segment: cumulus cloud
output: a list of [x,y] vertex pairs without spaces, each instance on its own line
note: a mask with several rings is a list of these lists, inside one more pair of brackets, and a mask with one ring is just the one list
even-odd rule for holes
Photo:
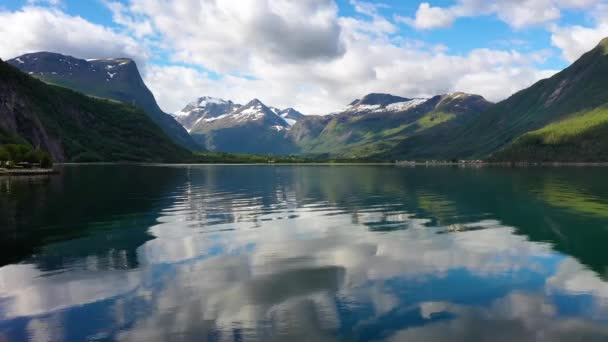
[[602,39],[608,37],[608,4],[599,4],[593,11],[594,26],[582,26],[578,25],[564,26],[554,26],[552,29],[552,34],[551,38],[552,44],[562,50],[562,56],[568,61],[573,62],[583,54],[591,49]]
[[0,57],[4,59],[12,58],[25,53],[44,51],[58,52],[82,58],[108,58],[120,56],[125,57],[130,57],[143,64],[148,54],[147,49],[133,39],[101,25],[94,24],[79,16],[71,16],[60,10],[33,6],[29,6],[16,11],[0,11],[0,40],[4,43],[0,44]]
[[340,38],[340,28],[336,22],[337,6],[332,0],[309,0],[305,1],[269,0],[235,2],[236,1],[184,0],[178,2],[131,0],[128,9],[123,9],[123,16],[138,16],[146,18],[154,28],[156,35],[172,53],[173,60],[204,65],[215,70],[226,72],[237,71],[241,72],[256,59],[263,59],[272,62],[286,62],[290,63],[329,59],[341,55],[344,51]]
[[[212,5],[205,3],[199,8],[194,5],[172,6],[162,2],[142,3],[138,0],[133,0],[129,6],[122,9],[133,15],[146,18],[152,23],[157,36],[170,47],[171,59],[225,74],[218,79],[194,67],[185,66],[175,67],[171,66],[155,67],[146,79],[166,111],[177,111],[194,98],[203,95],[217,96],[243,103],[255,97],[274,106],[297,108],[308,114],[322,114],[339,109],[356,98],[370,92],[387,92],[411,97],[429,96],[452,91],[464,91],[481,94],[492,100],[499,100],[553,72],[537,70],[535,66],[547,57],[545,51],[533,52],[526,55],[513,51],[477,49],[466,55],[449,55],[445,46],[391,37],[397,27],[380,14],[380,6],[361,1],[350,1],[353,7],[362,17],[338,17],[335,6],[332,1],[272,2],[266,0],[256,1],[255,11],[243,15],[241,7],[220,1]],[[273,34],[275,26],[257,25],[259,18],[277,18],[278,23],[288,22],[291,28],[280,35]],[[333,48],[317,49],[318,43],[310,44],[291,41],[290,35],[298,36],[305,41],[311,39]],[[313,18],[310,22],[300,23],[298,19],[289,19],[297,12]],[[307,53],[292,48],[293,44],[306,46]],[[215,33],[222,27],[231,27],[227,32]],[[187,8],[195,14],[187,15]]]
[[456,15],[454,10],[431,6],[429,3],[421,3],[414,18],[412,18],[397,16],[397,20],[408,24],[418,29],[431,29],[451,26],[456,18]]
[[549,23],[561,17],[563,9],[573,9],[587,8],[596,4],[599,0],[515,0],[509,1],[491,0],[487,1],[473,0],[459,0],[455,5],[447,7],[435,7],[426,2],[420,4],[414,18],[400,16],[396,19],[421,30],[449,27],[457,18],[484,15],[495,15],[510,26],[516,29],[521,29],[525,27]]

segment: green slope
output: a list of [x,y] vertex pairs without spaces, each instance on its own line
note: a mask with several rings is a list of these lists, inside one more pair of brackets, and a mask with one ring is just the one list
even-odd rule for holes
[[515,94],[506,100],[495,105],[478,117],[471,117],[459,127],[438,127],[404,141],[383,156],[389,158],[424,159],[483,158],[509,145],[525,133],[538,130],[549,124],[590,111],[608,103],[608,42],[605,38],[597,47],[584,55],[568,68],[550,78],[542,80],[530,87]]
[[[415,108],[400,112],[345,113],[336,115],[332,118],[317,119],[309,124],[307,119],[297,123],[292,130],[292,135],[303,153],[312,154],[324,154],[348,158],[365,158],[389,151],[406,139],[422,133],[439,126],[454,126],[469,116],[476,116],[491,104],[479,96],[459,93],[449,95],[437,96],[431,99]],[[325,125],[320,129],[321,124]]]
[[57,161],[176,161],[189,159],[190,155],[188,151],[175,145],[163,132],[142,110],[129,105],[114,101],[93,98],[66,88],[46,84],[21,72],[8,64],[0,61],[0,130],[4,139],[19,137],[33,146],[48,151]]
[[608,107],[602,107],[591,111],[580,113],[532,132],[527,133],[515,140],[513,143],[490,158],[494,161],[500,161],[521,162],[525,161],[544,162],[554,161],[565,162],[608,162]]

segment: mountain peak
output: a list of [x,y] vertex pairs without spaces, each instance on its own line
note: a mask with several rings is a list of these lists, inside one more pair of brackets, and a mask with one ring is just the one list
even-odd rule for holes
[[379,105],[384,106],[389,105],[393,103],[404,102],[409,101],[410,99],[389,94],[381,93],[370,93],[362,98],[362,99],[354,103],[357,105]]
[[172,114],[175,119],[186,128],[189,132],[194,129],[199,124],[203,125],[209,122],[214,121],[228,114],[241,107],[241,106],[230,101],[222,100],[224,99],[208,96],[202,96],[187,104],[186,107],[179,111]]
[[465,92],[451,92],[453,93],[449,93],[442,95],[440,95],[443,100],[457,100],[455,99],[465,100],[474,98],[475,99],[481,99],[486,100],[480,95],[467,93]]
[[244,106],[248,107],[249,106],[262,105],[266,107],[264,103],[262,103],[259,99],[255,98],[249,102]]
[[199,98],[195,101],[190,103],[190,105],[194,105],[198,107],[204,107],[208,105],[216,105],[233,104],[233,102],[231,101],[227,101],[223,99],[209,96],[204,96]]

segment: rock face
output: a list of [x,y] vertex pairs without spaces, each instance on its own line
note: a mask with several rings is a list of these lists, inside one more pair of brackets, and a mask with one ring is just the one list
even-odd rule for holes
[[189,149],[194,150],[199,148],[183,127],[170,116],[161,110],[152,94],[143,81],[135,62],[130,59],[122,58],[86,60],[49,52],[40,52],[25,55],[9,60],[8,63],[28,74],[49,83],[63,86],[93,96],[121,101],[138,107],[144,110],[153,121],[173,140],[180,145]]
[[92,98],[65,88],[46,84],[21,72],[8,64],[0,61],[0,141],[9,142],[25,142],[49,152],[56,161],[174,161],[187,160],[190,153],[174,144],[156,124],[141,110],[129,105],[107,100]]

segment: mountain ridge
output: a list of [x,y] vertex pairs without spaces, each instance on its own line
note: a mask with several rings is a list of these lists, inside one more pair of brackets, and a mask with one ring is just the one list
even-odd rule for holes
[[56,161],[150,161],[161,162],[187,160],[191,153],[174,144],[165,134],[142,110],[127,104],[104,99],[93,98],[64,87],[51,85],[21,72],[7,63],[0,61],[0,136],[9,135],[50,153]]
[[190,133],[196,141],[211,151],[238,153],[285,155],[293,153],[296,149],[286,137],[286,133],[292,126],[274,110],[267,106],[258,99],[253,100],[231,112],[200,121],[191,129]]
[[[256,98],[244,105],[212,97],[200,97],[173,115],[175,125],[184,125],[193,140],[213,151],[280,155],[291,154],[345,158],[365,158],[391,160],[408,159],[426,160],[433,159],[486,159],[498,161],[569,160],[592,160],[594,155],[608,160],[608,142],[604,143],[603,132],[608,133],[608,64],[608,38],[604,38],[591,50],[560,72],[512,95],[499,103],[493,104],[479,95],[458,92],[433,96],[428,98],[411,98],[383,93],[370,93],[348,104],[343,110],[322,116],[306,116],[292,108],[281,109],[266,105]],[[93,60],[85,61],[73,58],[57,58],[62,55],[40,53],[26,55],[13,59],[12,63],[36,77],[50,83],[58,77],[67,87],[65,79],[77,80],[76,74],[83,68],[104,71],[97,74],[106,84],[121,83],[122,69],[137,68],[130,59]],[[62,65],[52,71],[43,64],[45,57]],[[11,139],[5,129],[0,135],[1,140]],[[103,94],[129,103],[125,97]],[[120,92],[120,86],[103,88]],[[142,106],[140,102],[130,101],[134,105]],[[136,72],[142,85],[149,92]]]
[[317,155],[326,155],[355,158],[363,158],[391,148],[400,141],[437,125],[444,125],[454,121],[460,121],[461,117],[471,114],[477,114],[488,108],[492,104],[479,95],[460,93],[439,95],[428,98],[420,98],[414,99],[386,94],[371,93],[358,100],[351,102],[342,112],[334,112],[329,115],[313,121],[307,118],[295,124],[290,133],[292,138],[301,148],[302,153]]
[[145,84],[134,61],[128,58],[93,59],[87,60],[52,52],[38,52],[25,54],[7,61],[10,64],[24,72],[48,83],[65,87],[90,95],[124,102],[138,107],[144,110],[156,124],[176,142],[182,146],[195,151],[199,148],[189,135],[186,130],[169,115],[163,112],[158,105],[152,93]]

